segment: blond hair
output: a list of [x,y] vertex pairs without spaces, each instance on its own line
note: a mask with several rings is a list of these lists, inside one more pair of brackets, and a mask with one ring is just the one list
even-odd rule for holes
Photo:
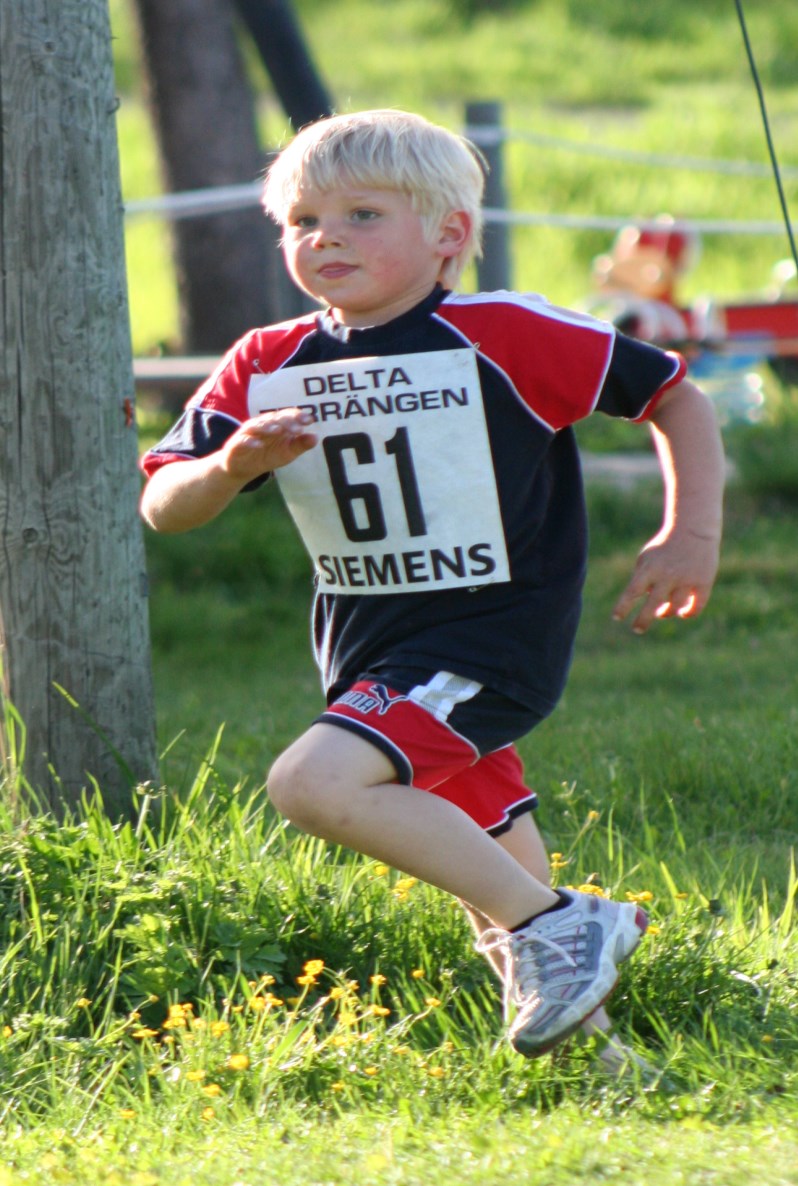
[[324,118],[303,128],[276,158],[267,171],[263,193],[263,209],[280,224],[285,224],[288,211],[306,187],[327,191],[346,183],[378,189],[394,189],[407,194],[431,242],[446,216],[455,210],[468,213],[472,231],[458,256],[447,262],[446,281],[454,283],[468,262],[481,254],[483,216],[484,162],[479,150],[464,138],[417,115],[387,108]]

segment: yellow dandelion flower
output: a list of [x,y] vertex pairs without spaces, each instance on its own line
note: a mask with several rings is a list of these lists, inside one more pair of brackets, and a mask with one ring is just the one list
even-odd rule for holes
[[376,973],[371,975],[369,979],[371,984],[378,987],[386,983],[387,982],[387,978],[384,974],[380,973]]
[[223,1020],[219,1020],[211,1023],[210,1029],[212,1037],[218,1037],[222,1036],[229,1031],[229,1023]]
[[352,993],[357,993],[360,989],[360,985],[358,981],[354,980],[347,981],[345,986],[348,991]]
[[267,1005],[270,1006],[279,1006],[285,1003],[283,999],[271,993],[267,993],[264,998]]
[[134,1119],[137,1114],[135,1110],[131,1108],[122,1108],[119,1112],[119,1116],[124,1119]]
[[313,959],[306,962],[303,966],[304,973],[311,976],[318,976],[324,968],[325,965],[323,959]]
[[142,1040],[154,1038],[158,1036],[158,1031],[147,1027],[140,1027],[140,1028],[132,1032],[131,1036],[135,1039]]
[[411,971],[410,975],[414,979],[420,979],[424,978],[425,974],[424,970],[420,968],[416,968]]
[[331,1084],[331,1091],[335,1093],[339,1093],[345,1089],[345,1084],[340,1080]]
[[206,1077],[206,1071],[203,1069],[195,1069],[187,1072],[186,1079],[189,1082],[200,1082]]
[[212,1106],[206,1106],[201,1113],[201,1119],[207,1122],[216,1118],[216,1112]]
[[646,929],[645,933],[649,935],[656,936],[661,933],[661,929],[658,925],[654,924],[649,924]]
[[317,982],[316,977],[311,974],[305,974],[296,977],[296,983],[301,986],[314,986]]
[[413,877],[406,877],[398,879],[393,888],[394,892],[405,892],[409,890],[417,884],[417,878]]
[[608,898],[609,895],[602,886],[590,882],[581,884],[577,888],[577,892]]
[[244,1005],[238,1004],[240,1005],[234,1005],[231,1010],[233,1014],[241,1014],[244,1009]]
[[140,1012],[134,1011],[129,1014],[128,1021],[130,1023],[138,1022],[141,1018]]
[[252,1012],[263,1012],[266,1008],[266,1000],[261,996],[253,996],[249,1002],[249,1007]]
[[168,1015],[181,1017],[185,1016],[186,1010],[184,1005],[177,1003],[169,1004],[168,1011]]
[[80,1009],[85,1009],[89,1007],[92,1003],[91,999],[84,997],[80,997],[76,1002],[76,1007]]
[[436,1008],[441,1006],[442,1002],[438,997],[430,996],[425,998],[424,1002],[427,1007],[432,1008]]
[[244,1053],[231,1054],[226,1063],[227,1069],[238,1072],[248,1070],[251,1064],[251,1061],[248,1055]]
[[770,1034],[766,1034],[762,1036],[761,1041],[766,1044],[769,1044],[773,1042],[773,1036]]
[[192,1018],[191,1022],[191,1026],[192,1030],[202,1031],[206,1029],[208,1025],[207,1021],[203,1018]]
[[593,809],[588,812],[587,818],[587,822],[592,823],[596,822],[600,817],[600,811]]
[[643,891],[635,893],[628,891],[625,894],[627,901],[637,903],[651,902],[654,896],[651,891]]
[[352,1044],[353,1038],[352,1034],[335,1034],[331,1040],[331,1044],[335,1047],[341,1048]]
[[552,852],[550,855],[550,861],[563,861],[563,853],[559,852]]
[[5,1025],[2,1030],[2,1035],[4,1038],[8,1038],[12,1036],[13,1030],[11,1026]]
[[406,1045],[399,1044],[393,1047],[393,1053],[399,1055],[406,1055],[411,1052],[411,1048]]
[[388,866],[384,864],[376,864],[373,868],[373,872],[375,876],[381,877],[387,875],[390,871]]
[[267,987],[273,985],[276,981],[275,976],[271,974],[264,974],[260,976],[259,987]]
[[201,1088],[203,1094],[209,1097],[219,1097],[222,1093],[222,1087],[217,1083],[209,1083]]
[[362,1069],[364,1074],[370,1077],[374,1077],[379,1073],[379,1069],[375,1066],[370,1066]]
[[391,1011],[390,1008],[376,1004],[372,1004],[369,1008],[369,1013],[374,1016],[383,1017],[390,1015]]
[[343,1026],[352,1026],[357,1024],[357,1015],[350,1010],[341,1010],[337,1019],[339,1024]]
[[344,998],[346,995],[346,989],[341,986],[334,986],[329,993],[329,999],[335,1001]]
[[439,1066],[428,1067],[427,1072],[430,1077],[437,1078],[439,1079],[445,1077],[447,1073],[445,1069]]

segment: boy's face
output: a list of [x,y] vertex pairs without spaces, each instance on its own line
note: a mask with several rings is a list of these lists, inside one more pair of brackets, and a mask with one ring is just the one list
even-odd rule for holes
[[343,185],[327,192],[307,187],[289,209],[283,228],[283,251],[290,275],[306,293],[330,307],[339,323],[353,327],[383,324],[411,308],[430,293],[438,281],[445,260],[458,253],[468,233],[468,216],[455,213],[445,220],[431,243],[425,235],[420,216],[413,210],[409,197],[400,191]]

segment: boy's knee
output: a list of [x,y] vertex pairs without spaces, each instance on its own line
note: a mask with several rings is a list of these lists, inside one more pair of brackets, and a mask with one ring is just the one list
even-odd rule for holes
[[313,753],[307,753],[302,746],[293,746],[280,756],[273,765],[267,779],[267,792],[274,807],[300,830],[323,837],[328,834],[331,824],[342,822],[341,817],[348,815],[347,796],[343,794],[339,779],[322,765]]
[[395,777],[392,765],[379,749],[347,731],[327,724],[316,724],[275,760],[267,779],[267,792],[275,808],[300,829],[316,835],[344,835],[353,818],[363,807],[362,793]]
[[274,807],[284,816],[299,827],[303,827],[303,820],[308,814],[310,803],[310,780],[301,760],[297,760],[289,750],[276,759],[270,770],[267,780],[267,792]]

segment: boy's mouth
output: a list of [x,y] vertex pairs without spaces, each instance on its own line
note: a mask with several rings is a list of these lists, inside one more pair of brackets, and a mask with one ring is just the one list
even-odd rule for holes
[[336,263],[330,262],[318,269],[318,274],[323,277],[329,279],[335,279],[344,277],[350,274],[356,270],[356,266],[344,263]]

